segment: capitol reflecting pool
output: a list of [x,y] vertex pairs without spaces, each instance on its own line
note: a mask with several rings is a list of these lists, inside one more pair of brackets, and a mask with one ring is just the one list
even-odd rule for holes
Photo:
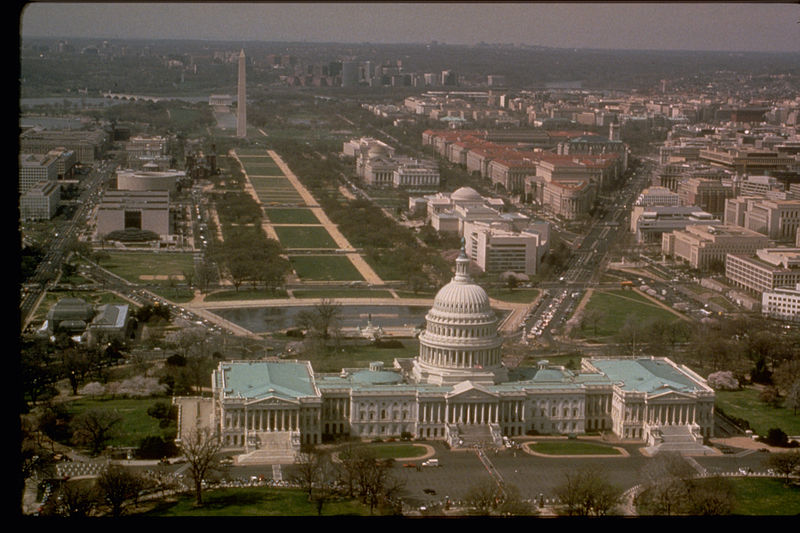
[[[365,327],[371,317],[372,325],[384,328],[395,328],[424,326],[426,314],[430,307],[425,306],[367,305],[342,305],[339,320],[340,327],[347,328]],[[242,308],[208,309],[213,313],[256,334],[278,331],[296,327],[296,316],[303,311],[314,311],[314,305],[297,306]]]

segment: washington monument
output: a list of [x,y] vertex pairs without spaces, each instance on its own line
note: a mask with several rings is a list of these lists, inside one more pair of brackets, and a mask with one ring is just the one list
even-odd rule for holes
[[246,86],[245,63],[245,54],[243,49],[242,49],[239,56],[238,69],[238,95],[237,106],[238,110],[237,117],[237,137],[246,137]]

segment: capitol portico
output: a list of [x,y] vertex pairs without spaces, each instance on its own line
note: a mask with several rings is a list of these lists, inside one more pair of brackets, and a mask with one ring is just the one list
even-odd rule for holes
[[259,455],[284,450],[288,458],[302,443],[315,444],[338,438],[382,438],[406,436],[446,441],[451,447],[502,444],[503,436],[611,433],[618,438],[679,451],[702,449],[703,439],[713,436],[714,393],[702,377],[664,357],[585,358],[577,371],[539,361],[536,367],[506,368],[502,361],[502,340],[497,331],[498,321],[485,291],[469,277],[467,256],[462,249],[452,281],[437,293],[419,338],[420,354],[412,359],[395,359],[391,369],[376,361],[367,368],[344,369],[338,373],[315,373],[308,361],[265,360],[221,362],[212,377],[213,399],[176,399],[179,409],[179,438],[196,423],[218,431],[227,449],[240,453],[240,461],[256,461]]

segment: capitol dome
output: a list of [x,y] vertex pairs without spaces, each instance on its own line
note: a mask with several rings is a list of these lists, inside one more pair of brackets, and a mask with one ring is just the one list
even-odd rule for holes
[[457,265],[456,274],[450,282],[440,289],[434,299],[434,304],[431,312],[435,311],[439,314],[451,315],[455,318],[465,315],[474,315],[478,314],[489,315],[495,315],[491,309],[488,295],[484,289],[473,282],[467,271],[469,264],[469,260],[463,250],[456,261]]
[[451,194],[451,200],[456,201],[483,201],[482,196],[474,189],[470,187],[465,186],[458,189]]
[[498,318],[492,309],[486,291],[472,280],[468,273],[469,260],[463,248],[456,262],[456,273],[452,280],[437,293],[432,307],[426,316],[426,328],[420,335],[420,352],[415,361],[414,376],[417,381],[438,384],[458,383],[464,381],[487,384],[497,382],[505,378],[506,373],[502,363],[501,347],[502,339],[498,333]]

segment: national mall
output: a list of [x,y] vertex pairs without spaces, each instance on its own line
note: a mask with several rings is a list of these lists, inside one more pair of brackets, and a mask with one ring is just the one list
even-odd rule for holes
[[656,447],[681,442],[701,447],[704,438],[713,437],[714,392],[701,376],[663,357],[584,358],[577,372],[541,360],[536,367],[508,368],[503,366],[498,321],[486,293],[467,273],[469,261],[462,249],[453,279],[438,292],[419,338],[420,354],[412,359],[395,359],[393,369],[374,362],[369,368],[345,369],[335,374],[316,374],[308,361],[265,360],[221,362],[212,375],[213,399],[175,398],[179,411],[179,439],[194,427],[207,427],[220,434],[225,448],[245,460],[282,449],[291,455],[302,444],[318,444],[331,438],[346,437],[368,439],[398,437],[445,440],[451,447],[502,444],[504,436],[541,435],[578,435],[586,433],[612,432],[616,438]]

